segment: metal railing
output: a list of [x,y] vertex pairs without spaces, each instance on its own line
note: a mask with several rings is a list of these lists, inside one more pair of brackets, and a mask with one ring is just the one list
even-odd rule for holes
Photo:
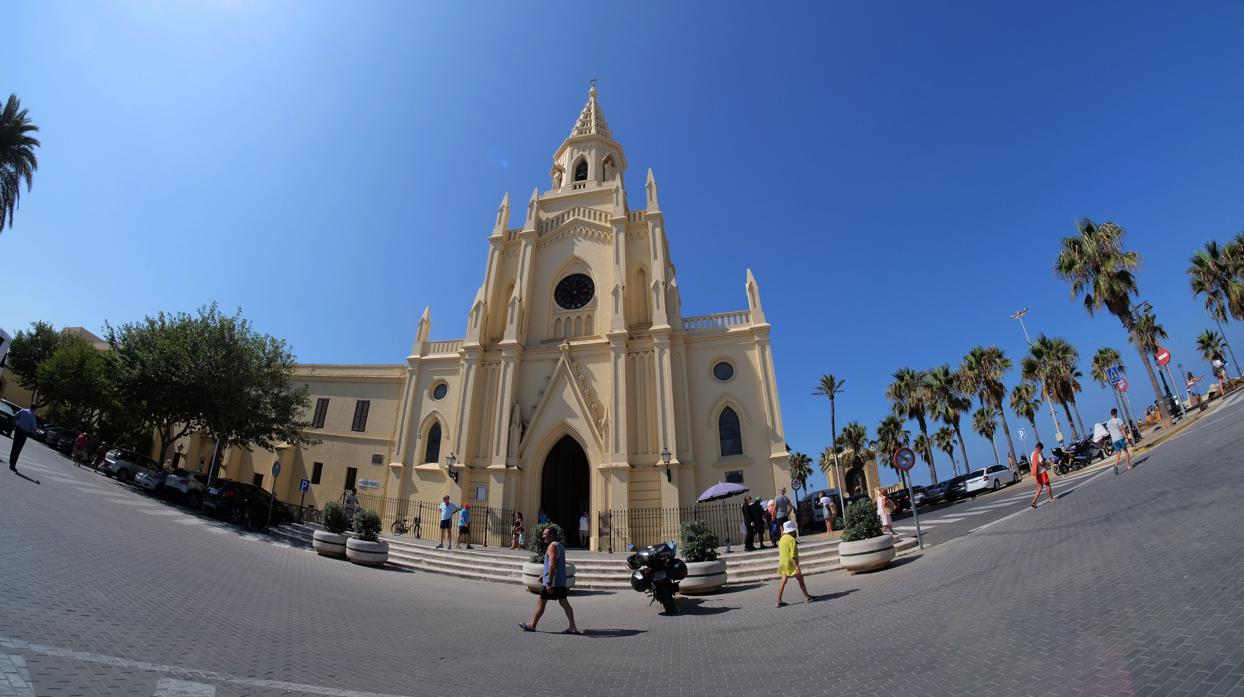
[[704,522],[718,537],[723,546],[729,538],[734,545],[742,542],[742,525],[741,499],[731,500],[673,508],[638,508],[601,511],[598,515],[599,534],[603,551],[622,552],[629,550],[628,545],[640,548],[660,542],[680,539],[682,522],[697,520]]
[[[365,494],[357,496],[359,508],[374,511],[380,516],[382,533],[392,535],[394,522],[402,520],[408,529],[398,537],[438,541],[440,516],[439,502],[433,502]],[[470,505],[470,541],[472,545],[509,547],[511,542],[512,510],[484,505]],[[457,542],[460,513],[456,513],[451,523],[452,540]]]

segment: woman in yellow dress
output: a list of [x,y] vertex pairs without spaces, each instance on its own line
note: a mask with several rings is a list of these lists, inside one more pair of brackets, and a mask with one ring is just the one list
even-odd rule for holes
[[782,536],[778,544],[779,552],[779,562],[778,571],[781,578],[777,596],[777,607],[782,607],[788,605],[781,600],[789,577],[795,577],[804,596],[804,602],[811,602],[816,599],[808,593],[798,562],[797,544],[795,538],[797,527],[796,521],[786,521],[782,528]]

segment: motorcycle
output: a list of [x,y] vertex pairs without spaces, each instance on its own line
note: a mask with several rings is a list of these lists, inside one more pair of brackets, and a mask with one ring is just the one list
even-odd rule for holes
[[629,556],[627,560],[628,567],[632,570],[630,584],[635,591],[649,594],[651,598],[650,603],[659,601],[663,608],[664,614],[676,614],[678,610],[674,597],[679,588],[679,583],[687,576],[687,564],[676,556],[676,546],[669,541],[648,547]]
[[1057,474],[1062,475],[1072,471],[1076,471],[1088,466],[1092,461],[1091,442],[1082,441],[1069,444],[1070,450],[1065,450],[1060,447],[1056,447],[1050,452],[1054,456],[1055,470]]

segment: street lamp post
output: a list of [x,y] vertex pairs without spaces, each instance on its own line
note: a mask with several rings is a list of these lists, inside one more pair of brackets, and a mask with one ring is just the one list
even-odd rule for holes
[[[1061,445],[1064,439],[1048,390],[1042,378],[1043,395],[1050,412],[1051,418],[1055,427],[1055,437],[1057,442]],[[1012,314],[1011,319],[1018,321],[1024,334],[1027,345],[1031,347],[1031,341],[1022,318],[1027,314],[1027,308],[1024,308]]]
[[458,481],[458,474],[453,468],[457,459],[454,453],[452,451],[446,458],[446,466],[449,478],[453,480],[456,484]]
[[665,468],[665,472],[668,483],[672,483],[672,475],[669,467],[671,460],[671,454],[667,447],[663,447],[660,456],[662,462]]

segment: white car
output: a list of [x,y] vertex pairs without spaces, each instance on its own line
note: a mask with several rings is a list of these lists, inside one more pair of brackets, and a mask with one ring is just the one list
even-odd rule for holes
[[207,474],[189,471],[179,468],[167,474],[163,483],[169,492],[174,494],[192,508],[198,508],[201,504],[206,487]]
[[165,476],[163,472],[144,470],[140,470],[133,477],[133,484],[139,488],[154,493],[165,483]]
[[1019,478],[1018,474],[1008,466],[995,464],[986,468],[973,471],[965,481],[965,491],[969,494],[974,494],[989,490],[997,490],[1001,488],[1018,482]]

